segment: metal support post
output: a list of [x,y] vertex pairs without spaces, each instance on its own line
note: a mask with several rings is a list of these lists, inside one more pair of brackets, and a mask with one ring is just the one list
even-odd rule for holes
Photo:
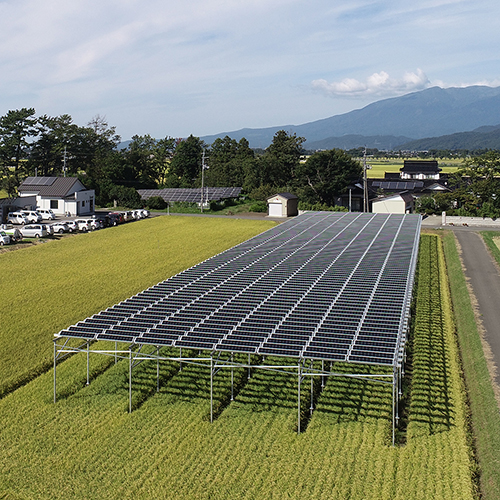
[[132,413],[132,351],[130,347],[129,352],[129,413]]
[[57,349],[56,342],[54,341],[54,382],[54,403],[56,403],[56,369],[57,361],[56,363]]
[[234,399],[234,368],[232,364],[234,360],[234,355],[235,354],[231,353],[231,401],[235,400]]
[[89,380],[89,360],[90,352],[89,345],[89,341],[87,341],[87,368],[86,381],[86,385],[88,386],[90,381]]
[[298,418],[297,433],[300,434],[301,430],[301,380],[302,376],[301,363],[299,360],[298,369]]
[[[314,378],[312,374],[311,375],[311,382],[310,401],[310,415],[312,415],[314,408],[313,391],[314,387],[313,386]],[[313,362],[311,359],[310,365],[311,369],[311,374],[312,372],[313,366]]]
[[213,423],[213,358],[211,355],[210,374],[210,422]]
[[[182,370],[182,361],[179,361],[179,372],[183,371]],[[182,348],[179,348],[179,358],[182,359]]]
[[395,443],[395,382],[393,377],[392,390],[392,444],[394,447]]
[[251,356],[252,355],[248,354],[248,379],[252,378],[251,377],[251,371],[250,367],[251,361]]
[[[325,379],[324,375],[322,375],[321,380],[321,384],[322,390],[325,386]],[[324,371],[324,360],[322,360],[321,363],[321,369],[323,373]]]
[[159,348],[158,346],[156,350],[157,358],[157,387],[156,391],[158,394],[159,390]]

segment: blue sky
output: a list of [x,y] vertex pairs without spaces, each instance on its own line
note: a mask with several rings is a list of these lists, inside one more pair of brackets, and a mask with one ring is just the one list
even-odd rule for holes
[[137,135],[185,137],[190,134],[200,136],[239,129],[300,124],[358,109],[374,101],[436,86],[500,85],[500,3],[496,0],[386,0],[382,1],[282,0],[75,0],[0,0],[0,116],[11,109],[34,107],[38,115],[70,114],[77,125],[84,125],[97,115],[104,116],[125,140]]

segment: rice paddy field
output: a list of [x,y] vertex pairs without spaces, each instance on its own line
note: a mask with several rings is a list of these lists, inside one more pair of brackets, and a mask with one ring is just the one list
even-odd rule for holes
[[[86,385],[86,356],[80,353],[57,365],[57,402],[53,404],[52,336],[59,330],[271,226],[271,222],[179,217],[161,217],[99,232],[76,236],[0,255],[1,281],[0,340],[2,397],[0,401],[0,499],[110,498],[257,499],[478,499],[475,462],[468,436],[468,415],[441,239],[433,235],[422,235],[418,270],[413,332],[410,343],[405,394],[406,408],[396,447],[391,445],[391,388],[363,380],[329,376],[324,386],[314,380],[315,410],[309,414],[308,387],[304,387],[302,412],[308,427],[297,435],[297,377],[283,372],[253,370],[249,379],[246,369],[235,370],[236,397],[230,402],[230,374],[222,371],[215,378],[215,422],[209,423],[209,370],[202,366],[161,362],[159,391],[156,385],[156,363],[143,363],[134,370],[133,411],[128,413],[128,361],[95,355],[90,358],[90,385]],[[335,363],[331,370],[341,373],[346,367]]]
[[[367,162],[370,167],[367,171],[367,178],[382,178],[385,176],[385,172],[399,172],[404,164],[404,158],[376,159],[369,158]],[[438,166],[442,169],[442,173],[451,173],[461,168],[463,159],[452,158],[454,159],[448,159],[438,160]]]

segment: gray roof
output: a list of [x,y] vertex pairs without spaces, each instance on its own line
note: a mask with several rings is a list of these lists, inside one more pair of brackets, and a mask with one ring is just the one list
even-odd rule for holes
[[272,198],[276,196],[279,196],[285,199],[295,199],[299,198],[295,195],[291,193],[285,192],[280,192],[268,198],[268,199]]
[[[48,196],[60,198],[66,197],[70,192],[79,191],[85,188],[76,177],[27,177],[19,187],[18,190],[21,193],[35,193],[40,196]],[[75,189],[75,185],[79,184],[80,188]]]

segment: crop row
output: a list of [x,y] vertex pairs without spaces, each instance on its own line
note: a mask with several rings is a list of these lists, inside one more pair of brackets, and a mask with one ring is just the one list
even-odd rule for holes
[[[142,362],[133,372],[133,413],[128,413],[128,362],[91,354],[90,360],[91,384],[86,386],[86,355],[76,355],[57,366],[58,403],[52,404],[53,374],[49,371],[0,401],[0,469],[0,492],[27,498],[128,498],[245,499],[268,498],[361,499],[472,499],[471,461],[465,437],[464,402],[446,290],[447,285],[439,241],[423,235],[420,258],[413,352],[413,376],[407,445],[390,447],[391,387],[364,380],[338,377],[317,378],[313,386],[314,409],[306,430],[297,436],[297,374],[252,369],[250,379],[246,367],[233,370],[235,393],[231,402],[231,370],[223,369],[214,376],[215,421],[210,424],[210,365],[180,364],[169,360],[160,362],[160,385],[157,393],[155,361]],[[428,370],[444,359],[449,419],[445,420],[435,402],[439,394],[440,370]],[[428,313],[437,292],[433,291],[430,298],[419,299],[420,288],[439,288],[440,308]],[[310,403],[310,381],[306,378],[302,386],[302,414],[308,414]],[[352,366],[336,363],[330,368],[334,373],[352,371]],[[356,366],[357,373],[383,371],[374,367]],[[434,354],[435,342],[444,345],[439,355]],[[283,361],[268,357],[266,365]],[[165,356],[179,352],[162,349]],[[437,272],[439,281],[428,281]]]

